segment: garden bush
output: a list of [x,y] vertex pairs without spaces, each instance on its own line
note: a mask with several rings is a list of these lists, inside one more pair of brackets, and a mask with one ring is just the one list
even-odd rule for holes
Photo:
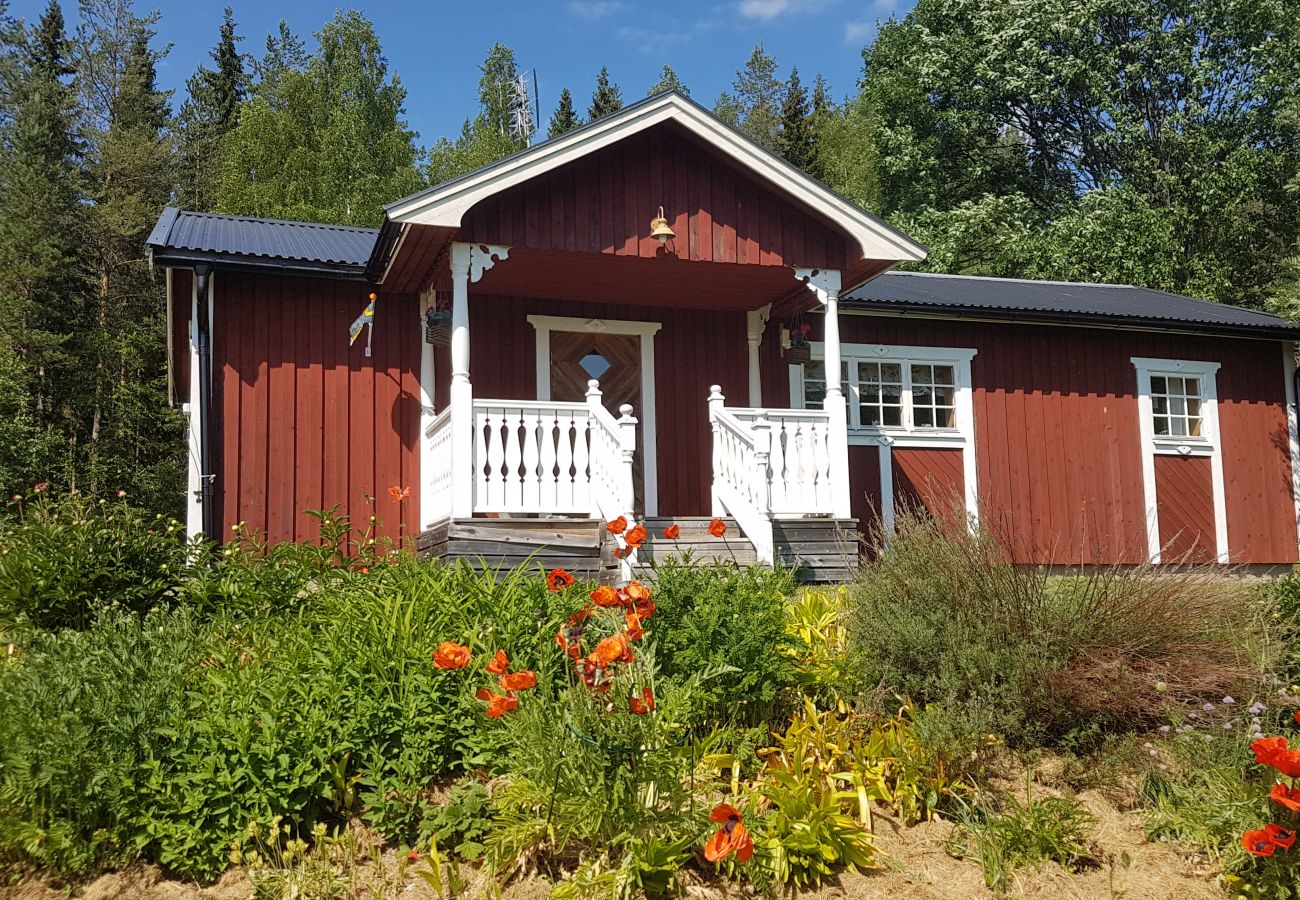
[[724,723],[758,724],[779,718],[782,693],[797,683],[795,661],[783,650],[800,647],[798,636],[787,633],[786,597],[794,593],[793,575],[786,571],[771,571],[759,566],[744,568],[728,562],[703,566],[686,559],[670,558],[655,569],[656,644],[663,677],[681,684],[703,670],[717,673],[698,691],[699,714]]
[[948,708],[952,723],[1004,736],[1013,744],[1023,745],[1157,722],[1171,703],[1191,703],[1248,691],[1264,642],[1259,634],[1263,626],[1245,589],[1209,570],[1151,567],[1111,568],[1070,576],[1050,576],[1045,570],[1011,564],[1005,543],[987,532],[971,535],[963,523],[910,514],[901,516],[894,534],[877,542],[877,550],[852,587],[846,622],[863,696],[876,708],[893,704],[895,696]]
[[0,523],[0,635],[28,629],[88,628],[104,610],[143,612],[175,603],[179,586],[189,573],[190,548],[185,543],[183,526],[178,522],[134,508],[122,497],[112,501],[75,493],[53,495],[41,484],[25,497],[14,497]]
[[145,768],[167,754],[169,741],[162,732],[186,705],[185,687],[193,678],[193,661],[205,638],[189,612],[156,610],[141,618],[122,611],[105,613],[84,632],[67,631],[35,635],[16,655],[0,659],[0,850],[0,861],[19,867],[38,866],[57,873],[85,874],[97,866],[126,862],[143,848],[138,816],[149,804]]

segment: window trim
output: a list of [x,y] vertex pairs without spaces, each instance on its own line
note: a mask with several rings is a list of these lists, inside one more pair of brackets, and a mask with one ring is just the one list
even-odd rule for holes
[[[971,363],[978,351],[974,348],[842,343],[841,360],[848,361],[896,362],[908,368],[912,364],[952,365],[954,369],[954,401],[956,426],[952,428],[922,428],[866,426],[849,427],[848,442],[850,446],[877,446],[880,454],[882,522],[887,530],[893,528],[893,495],[892,448],[953,449],[962,451],[965,506],[971,528],[977,527],[979,512]],[[802,364],[791,364],[788,368],[791,408],[806,409],[803,382],[804,368]],[[904,421],[911,422],[911,390],[903,390]],[[852,378],[846,402],[850,407],[857,407],[857,382]],[[824,360],[824,343],[810,342],[812,359]],[[910,367],[905,372],[904,384],[910,387]],[[850,424],[859,413],[849,409]]]
[[[1154,457],[1161,455],[1208,457],[1211,463],[1211,484],[1215,523],[1216,558],[1219,563],[1229,563],[1229,557],[1222,445],[1218,414],[1217,374],[1222,364],[1218,362],[1138,357],[1130,357],[1136,371],[1136,392],[1142,453],[1142,476],[1147,525],[1148,549],[1151,562],[1160,563],[1163,547],[1160,535]],[[1151,382],[1152,376],[1195,377],[1201,380],[1201,436],[1155,435]]]

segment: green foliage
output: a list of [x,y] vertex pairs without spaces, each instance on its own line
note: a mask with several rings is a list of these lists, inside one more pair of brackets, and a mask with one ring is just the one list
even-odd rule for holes
[[607,66],[602,66],[597,76],[596,85],[588,112],[588,121],[592,121],[617,111],[622,108],[623,104],[620,87],[610,81]]
[[54,495],[45,487],[9,504],[9,517],[0,521],[0,635],[6,630],[86,628],[108,610],[143,612],[175,603],[181,582],[189,572],[189,553],[180,523],[144,511],[121,499],[111,502],[77,494]]
[[795,683],[795,665],[783,650],[795,644],[786,631],[785,598],[793,589],[793,579],[789,572],[767,570],[759,566],[745,568],[725,563],[704,567],[690,561],[671,558],[657,566],[655,578],[656,640],[664,677],[681,685],[700,672],[713,671],[719,673],[702,686],[696,698],[700,712],[718,721],[757,724],[775,716],[783,691]]
[[676,91],[686,96],[690,95],[689,89],[681,80],[671,66],[664,65],[658,80],[647,90],[647,96],[652,96],[659,93],[670,91]]
[[237,35],[232,9],[226,6],[217,44],[210,54],[215,66],[211,69],[201,65],[187,82],[187,97],[177,118],[177,205],[186,210],[206,211],[212,208],[214,183],[219,169],[218,156],[222,139],[236,123],[240,105],[247,95],[248,79],[236,44],[243,39]]
[[744,134],[764,148],[776,151],[782,120],[782,99],[787,87],[777,76],[777,62],[760,44],[754,48],[744,66],[736,72],[731,92],[723,92],[715,105],[714,112],[725,122],[737,128]]
[[[930,267],[942,272],[1129,282],[1232,303],[1260,304],[1283,275],[1300,231],[1300,197],[1286,190],[1300,163],[1295,120],[1288,117],[1300,71],[1300,28],[1282,0],[1134,0],[1008,4],[982,0],[921,0],[904,19],[886,23],[866,52],[862,98],[878,121],[872,137],[881,211],[931,245]],[[995,219],[993,229],[980,228],[981,220]]]
[[1183,568],[1108,569],[1059,578],[1011,564],[1003,542],[986,532],[971,536],[963,521],[907,515],[850,589],[850,609],[845,620],[865,702],[874,709],[887,709],[899,695],[923,709],[938,707],[948,711],[947,727],[964,724],[967,736],[958,741],[978,744],[983,734],[994,733],[1021,747],[1092,729],[1097,736],[1107,729],[1131,729],[1137,723],[1157,724],[1171,705],[1194,704],[1248,691],[1262,624],[1254,617],[1246,590],[1209,572]]
[[462,860],[473,861],[479,859],[483,854],[488,836],[493,824],[489,789],[479,781],[467,781],[453,789],[444,804],[432,807],[421,820],[418,844],[422,845],[430,843],[449,850]]
[[189,613],[156,611],[140,619],[123,612],[104,613],[86,630],[37,635],[16,655],[0,661],[0,707],[7,711],[0,719],[0,863],[80,876],[100,865],[126,864],[142,848],[140,816],[148,807],[148,784],[143,768],[166,751],[168,741],[163,732],[186,702],[185,690],[194,677],[193,661],[203,642],[202,631]]
[[466,118],[459,136],[454,141],[442,136],[430,149],[426,175],[428,183],[435,185],[487,165],[524,148],[527,142],[511,134],[510,98],[514,95],[514,81],[519,73],[512,49],[498,43],[493,45],[480,68],[479,95],[479,113],[472,119]]
[[775,150],[793,165],[806,171],[812,171],[816,151],[812,120],[812,110],[809,104],[808,95],[800,80],[797,68],[792,68],[781,105],[781,120],[775,143]]
[[547,134],[548,137],[555,137],[577,128],[582,123],[574,108],[572,95],[568,88],[564,88],[561,92],[557,108],[550,121]]
[[1055,796],[1031,797],[1028,777],[1024,803],[1012,796],[1006,796],[1001,809],[990,810],[982,808],[968,809],[961,818],[949,841],[949,852],[958,857],[978,859],[986,885],[1000,896],[1012,888],[1012,877],[1017,869],[1053,860],[1070,872],[1100,864],[1090,838],[1097,820],[1072,798]]
[[841,793],[786,771],[771,771],[759,785],[758,794],[771,807],[754,828],[756,848],[760,848],[776,881],[801,887],[816,886],[841,868],[857,869],[870,867],[873,863],[875,850],[871,837],[864,827],[840,809]]
[[269,46],[250,99],[241,106],[237,125],[223,138],[215,207],[220,212],[351,225],[378,225],[382,220],[382,206],[421,187],[414,136],[402,118],[406,91],[399,78],[390,74],[372,23],[356,11],[341,11],[317,33],[320,49],[302,60],[300,47],[286,30],[281,43]]

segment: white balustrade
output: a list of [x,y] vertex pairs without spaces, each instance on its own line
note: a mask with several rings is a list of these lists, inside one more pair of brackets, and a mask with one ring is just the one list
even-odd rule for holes
[[727,412],[747,425],[762,417],[771,424],[771,449],[769,463],[769,478],[772,512],[776,515],[833,515],[835,499],[830,414],[824,410],[763,410],[751,408],[727,408]]
[[622,514],[631,517],[633,501],[632,463],[635,452],[636,420],[627,406],[617,419],[601,405],[598,384],[592,381],[585,402],[566,402],[472,399],[471,466],[457,473],[452,462],[453,407],[445,408],[426,429],[425,438],[434,469],[427,475],[425,489],[431,492],[434,519],[451,515],[455,486],[467,482],[471,487],[473,513],[589,515],[613,519]]
[[713,385],[708,403],[713,437],[713,514],[730,515],[753,545],[759,561],[771,564],[774,560],[771,501],[768,471],[771,442],[769,423],[760,416],[749,422],[743,422],[728,411],[719,386]]
[[423,525],[427,526],[434,520],[449,515],[452,501],[451,428],[450,406],[434,417],[424,433],[428,452],[425,458],[432,461],[432,470],[425,478],[424,488],[431,496],[429,508],[434,512]]

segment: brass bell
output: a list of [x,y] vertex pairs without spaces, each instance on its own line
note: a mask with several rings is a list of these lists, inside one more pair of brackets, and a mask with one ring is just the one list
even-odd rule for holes
[[650,225],[651,229],[651,236],[658,240],[662,244],[666,244],[668,240],[675,238],[675,233],[664,216],[662,205],[659,209],[659,215],[651,221]]

